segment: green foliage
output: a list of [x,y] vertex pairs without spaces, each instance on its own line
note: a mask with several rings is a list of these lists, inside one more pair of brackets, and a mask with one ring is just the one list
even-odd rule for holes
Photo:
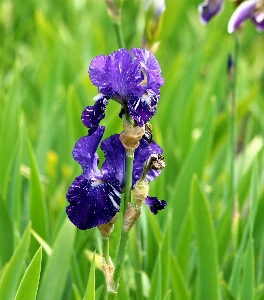
[[38,287],[41,268],[42,248],[40,247],[38,251],[36,253],[28,267],[22,279],[18,290],[16,295],[15,300],[32,300],[36,299],[37,291]]
[[[231,199],[230,144],[229,120],[230,116],[226,64],[228,53],[233,53],[233,35],[228,35],[226,29],[229,18],[234,9],[231,1],[226,1],[224,11],[204,27],[200,24],[197,12],[198,1],[167,0],[159,39],[160,43],[156,56],[160,63],[165,82],[156,114],[151,121],[155,141],[163,147],[166,166],[159,178],[150,184],[150,194],[166,200],[168,206],[154,217],[144,206],[138,224],[131,232],[117,299],[167,299],[185,300],[198,299],[264,299],[264,155],[263,52],[263,37],[248,21],[243,29],[238,66],[237,101],[237,151],[235,157],[235,199]],[[88,78],[87,70],[93,57],[99,54],[108,54],[118,48],[114,31],[103,0],[32,1],[4,0],[0,4],[0,150],[0,299],[44,299],[55,300],[105,299],[106,290],[102,264],[102,246],[98,230],[78,231],[67,219],[65,211],[67,204],[65,197],[68,187],[82,169],[70,156],[76,140],[88,132],[79,119],[86,105],[92,105],[97,91]],[[122,12],[122,27],[127,48],[140,47],[144,25],[143,0],[124,1]],[[111,100],[101,125],[106,125],[105,138],[123,129],[118,115],[121,108]],[[115,264],[121,224],[119,220],[110,239],[110,256]],[[103,155],[99,153],[102,162]]]
[[94,254],[92,261],[89,276],[86,290],[85,295],[83,299],[84,300],[94,300],[95,298],[95,256]]

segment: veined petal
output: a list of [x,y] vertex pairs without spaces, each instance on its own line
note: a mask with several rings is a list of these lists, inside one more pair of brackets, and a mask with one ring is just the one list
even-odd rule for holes
[[220,13],[222,9],[223,5],[223,0],[205,0],[203,3],[198,6],[198,10],[200,17],[200,19],[201,23],[205,25],[214,15]]
[[149,206],[150,209],[152,213],[156,215],[157,214],[159,210],[163,210],[167,204],[165,200],[158,200],[158,198],[154,197],[147,197],[145,201],[146,205]]
[[154,116],[156,112],[156,108],[160,97],[160,95],[156,93],[149,89],[139,98],[137,97],[130,97],[128,104],[128,107],[130,115],[137,123],[140,126],[142,126],[147,122]]
[[120,209],[120,204],[121,194],[119,181],[115,180],[104,182],[100,180],[86,180],[83,176],[79,176],[74,181],[70,187],[66,196],[67,200],[71,204],[66,208],[66,212],[71,222],[80,229],[84,230],[92,228],[102,224],[108,223]]
[[228,24],[228,33],[232,33],[238,28],[241,23],[250,17],[251,17],[254,10],[256,6],[257,2],[257,0],[248,0],[241,3],[234,12],[231,17]]
[[105,96],[101,94],[99,94],[99,97],[101,97],[97,99],[94,105],[95,106],[88,106],[83,110],[81,118],[84,125],[89,128],[97,128],[101,120],[105,117],[105,113],[106,107],[108,103],[108,98]]
[[124,187],[125,183],[125,161],[126,159],[125,154],[125,150],[119,139],[120,135],[116,134],[112,136],[111,136],[103,141],[102,141],[101,145],[101,149],[104,151],[105,161],[102,166],[103,179],[106,180],[112,179],[116,179],[120,182],[121,188]]
[[111,75],[111,60],[109,56],[101,55],[97,55],[99,56],[94,57],[90,64],[88,72],[89,74],[90,79],[93,84],[93,85],[97,86],[99,90],[102,94],[107,95],[112,94]]
[[[163,152],[162,148],[157,144],[153,141],[149,142],[141,138],[139,147],[135,150],[134,161],[132,178],[133,186],[136,182],[136,181],[140,179],[142,175],[144,163],[148,160],[152,153],[153,154],[162,154]],[[146,179],[149,183],[149,181],[153,181],[160,175],[161,171],[152,169],[150,170],[149,170],[146,176]]]
[[135,48],[134,47],[131,51],[135,59],[134,61],[136,64],[136,62],[140,64],[142,69],[146,72],[147,80],[147,87],[148,89],[155,88],[159,89],[164,83],[164,80],[161,74],[160,66],[158,62],[154,56],[151,52],[145,49]]
[[121,49],[110,55],[111,61],[111,79],[113,94],[118,95],[125,100],[128,96],[132,94],[134,95],[141,96],[144,90],[140,84],[143,79],[143,75],[141,71],[141,66],[137,63],[133,62],[132,57],[126,49]]
[[104,133],[105,128],[103,127],[98,127],[98,128],[92,135],[83,137],[78,140],[74,148],[72,153],[73,157],[81,166],[83,170],[83,173],[86,178],[99,178],[102,176],[101,173],[98,168],[98,163],[99,159],[97,153],[96,155],[96,150],[101,140]]

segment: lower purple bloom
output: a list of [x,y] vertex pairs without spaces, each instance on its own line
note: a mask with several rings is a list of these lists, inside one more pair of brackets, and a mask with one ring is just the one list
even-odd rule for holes
[[88,180],[83,177],[85,176],[79,176],[74,181],[67,193],[67,199],[70,204],[66,209],[69,218],[74,225],[83,230],[91,228],[109,222],[120,209],[120,200],[121,194],[119,181],[115,180],[110,180],[105,182],[101,180]]
[[[103,165],[101,173],[98,167],[99,159],[96,151],[104,132],[104,127],[100,127],[92,134],[84,137],[78,140],[73,151],[73,157],[82,167],[84,173],[76,178],[70,187],[66,196],[67,199],[70,204],[66,209],[69,218],[74,225],[83,230],[91,228],[109,222],[120,209],[121,193],[121,187],[119,178],[113,173],[111,177]],[[115,162],[110,159],[107,166],[111,167],[111,162],[114,170],[115,166]],[[120,146],[116,151],[121,151],[123,150]]]
[[[92,228],[102,224],[108,223],[120,209],[121,193],[122,189],[125,185],[125,150],[119,139],[119,135],[116,134],[101,142],[104,131],[104,127],[99,127],[92,132],[78,140],[73,150],[73,157],[81,166],[83,171],[82,175],[76,177],[69,189],[66,197],[70,205],[66,209],[69,218],[74,225],[83,230]],[[162,150],[153,140],[150,144],[145,139],[141,139],[140,144],[135,153],[132,179],[133,185],[141,177],[144,163],[149,158],[151,154],[161,154]],[[105,161],[102,166],[101,171],[98,168],[99,159],[96,151],[100,142],[105,157]],[[160,171],[154,170],[149,170],[145,180],[149,181],[153,181],[160,175]],[[157,203],[150,206],[153,213],[158,209]]]

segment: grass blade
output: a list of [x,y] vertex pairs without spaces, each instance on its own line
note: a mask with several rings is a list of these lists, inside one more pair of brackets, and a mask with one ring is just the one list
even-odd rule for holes
[[71,257],[72,250],[75,237],[76,228],[66,219],[56,239],[51,256],[48,259],[47,263],[40,285],[40,287],[37,299],[40,300],[54,300],[61,299],[63,291],[65,287],[68,271],[70,267]]
[[8,212],[5,204],[1,196],[0,198],[0,230],[1,242],[2,240],[0,247],[0,256],[1,260],[0,260],[2,264],[6,263],[10,258],[12,254],[13,250],[13,227],[10,216]]
[[33,258],[25,273],[23,277],[16,295],[15,300],[35,300],[37,293],[38,286],[39,282],[41,268],[42,250],[41,246]]
[[13,300],[15,295],[18,284],[21,274],[22,269],[24,265],[29,246],[30,240],[30,234],[31,224],[29,224],[24,233],[20,243],[19,244],[10,260],[8,265],[1,279],[0,286],[0,299],[9,300]]
[[91,266],[88,281],[86,290],[85,295],[83,299],[84,300],[95,300],[95,256],[94,254],[91,264]]
[[215,231],[213,225],[212,217],[210,213],[209,206],[208,202],[205,197],[198,182],[196,175],[192,180],[191,199],[191,208],[193,220],[195,238],[197,246],[198,282],[197,280],[198,288],[198,299],[202,300],[207,299],[212,299],[216,300],[219,299],[219,293],[218,266],[217,249]]

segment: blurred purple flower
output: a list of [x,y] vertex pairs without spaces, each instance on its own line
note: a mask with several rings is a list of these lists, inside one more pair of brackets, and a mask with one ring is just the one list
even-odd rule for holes
[[89,75],[93,84],[98,87],[99,95],[95,98],[96,102],[94,106],[89,106],[84,109],[82,116],[83,123],[86,127],[95,129],[99,124],[105,115],[105,110],[110,98],[120,103],[123,107],[127,107],[132,118],[137,122],[139,126],[143,126],[155,114],[157,105],[160,97],[160,88],[164,83],[159,64],[153,54],[145,49],[134,48],[129,52],[125,49],[121,49],[107,56],[103,55],[96,56],[92,61],[89,68]]
[[145,201],[146,205],[150,207],[151,212],[156,215],[158,212],[158,210],[163,210],[167,204],[165,201],[166,200],[161,200],[161,201],[159,200],[155,197],[147,197]]
[[[101,142],[101,148],[104,152],[105,160],[100,171],[98,168],[99,158],[96,151],[101,140],[105,129],[104,127],[98,127],[93,133],[78,140],[73,150],[73,157],[81,166],[83,171],[82,175],[76,177],[69,189],[66,197],[69,203],[66,211],[71,222],[80,229],[85,230],[109,222],[120,209],[121,191],[125,184],[125,150],[119,139],[119,135],[115,134]],[[141,139],[139,147],[136,149],[135,154],[132,179],[133,186],[142,174],[144,162],[149,158],[151,154],[162,154],[162,149],[153,141],[149,143],[143,139]],[[154,170],[149,170],[146,178],[147,182],[155,180],[160,175],[160,171]],[[161,208],[157,204],[153,204],[151,210],[154,213]]]
[[229,33],[233,33],[245,20],[250,18],[253,23],[258,31],[260,31],[264,30],[264,4],[262,0],[246,0],[239,5],[232,15],[229,21],[228,26],[228,31]]
[[199,16],[200,14],[200,19],[202,24],[207,24],[210,19],[216,14],[220,13],[222,9],[223,5],[223,0],[205,0],[203,3],[198,6]]

